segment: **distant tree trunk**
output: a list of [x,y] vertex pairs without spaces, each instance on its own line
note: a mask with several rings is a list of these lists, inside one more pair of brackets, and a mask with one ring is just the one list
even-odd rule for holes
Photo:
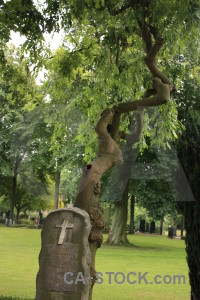
[[12,183],[12,192],[11,196],[10,211],[9,220],[9,224],[12,224],[13,223],[14,215],[14,210],[16,197],[16,193],[17,179],[17,174],[13,176]]
[[24,218],[28,218],[27,211],[28,210],[24,209]]
[[59,192],[60,182],[61,176],[61,172],[62,171],[58,170],[56,172],[55,188],[54,204],[54,208],[56,209],[58,208],[59,198]]
[[134,232],[134,219],[135,203],[135,195],[133,195],[131,196],[130,211],[130,228],[129,233],[133,234]]
[[19,207],[18,205],[16,208],[17,209],[16,222],[18,225],[19,223],[19,217],[21,209],[20,205]]
[[14,209],[16,200],[16,196],[17,180],[18,170],[20,163],[21,160],[18,158],[17,157],[14,169],[14,175],[12,181],[12,189],[11,196],[10,209],[9,220],[9,224],[12,224],[13,223],[14,215]]
[[121,244],[126,245],[130,244],[127,238],[126,230],[127,224],[127,217],[128,197],[128,182],[122,197],[121,201],[115,203],[114,213],[112,225],[109,234],[107,241],[107,243],[114,245],[119,245]]
[[160,235],[162,235],[163,231],[164,215],[163,214],[160,220]]
[[42,225],[43,221],[43,214],[41,210],[39,212],[39,225]]
[[[114,211],[114,215],[111,228],[106,242],[111,245],[129,244],[127,237],[126,231],[127,225],[128,200],[128,190],[129,180],[131,176],[132,160],[132,148],[133,144],[134,144],[140,140],[140,136],[142,131],[143,123],[143,111],[139,111],[136,113],[135,111],[136,123],[136,129],[131,133],[125,136],[126,141],[126,145],[125,145],[123,150],[124,164],[119,167],[118,173],[118,178],[116,181],[117,185],[113,186],[113,191],[111,187],[111,197],[113,198],[115,207]],[[123,193],[121,196],[121,191]]]
[[181,224],[181,240],[183,238],[184,234],[184,218]]
[[[21,204],[20,200],[16,206],[15,204],[16,211],[17,209],[16,220],[17,224],[19,224],[20,214],[21,210],[25,208],[26,206],[26,204],[22,205]],[[24,212],[24,216],[26,217],[26,209]]]

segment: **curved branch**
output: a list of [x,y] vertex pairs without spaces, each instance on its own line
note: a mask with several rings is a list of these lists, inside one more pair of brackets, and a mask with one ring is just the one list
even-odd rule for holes
[[141,36],[144,42],[145,42],[147,55],[151,52],[153,45],[151,34],[149,30],[147,29],[147,25],[145,21],[141,22],[143,21],[137,20],[139,27],[141,31]]
[[167,84],[171,86],[171,93],[174,89],[174,88],[173,84],[166,75],[161,72],[157,66],[156,61],[156,56],[161,48],[163,44],[163,38],[159,37],[156,41],[148,55],[145,59],[145,62],[151,73],[152,73],[153,77],[157,77],[161,79],[163,83]]
[[123,103],[119,103],[117,107],[118,111],[120,111],[120,113],[128,113],[128,112],[137,110],[140,107],[144,108],[146,107],[150,107],[162,105],[168,102],[170,98],[170,91],[171,93],[170,87],[169,85],[162,82],[161,79],[156,77],[156,78],[153,79],[153,86],[155,89],[156,93],[154,96],[146,98],[143,98],[139,100],[125,102]]
[[119,144],[120,140],[120,133],[119,129],[120,123],[121,112],[117,109],[117,106],[114,106],[113,109],[115,111],[112,122],[111,129],[111,136],[116,143]]
[[[161,79],[163,83],[168,84],[170,87],[170,92],[174,92],[175,89],[173,84],[166,75],[163,74],[159,69],[156,63],[156,57],[163,44],[163,38],[161,37],[157,37],[157,29],[153,26],[148,26],[145,20],[142,22],[138,19],[138,24],[140,28],[141,32],[142,38],[146,46],[147,57],[145,59],[145,63],[152,74],[153,77],[157,77]],[[155,39],[155,43],[153,45],[152,39],[152,35],[153,35]]]
[[140,139],[142,132],[144,120],[144,110],[140,108],[134,113],[136,120],[136,129],[131,133],[126,135],[126,141],[128,145],[132,145],[140,141]]
[[83,169],[83,173],[79,184],[79,188],[77,196],[74,205],[88,212],[93,207],[98,208],[98,198],[100,190],[99,182],[101,177],[103,173],[113,166],[118,164],[122,164],[123,162],[122,154],[120,149],[107,131],[107,127],[114,115],[114,110],[106,108],[102,114],[100,119],[97,124],[95,129],[98,135],[99,146],[98,149],[98,157],[89,164]]

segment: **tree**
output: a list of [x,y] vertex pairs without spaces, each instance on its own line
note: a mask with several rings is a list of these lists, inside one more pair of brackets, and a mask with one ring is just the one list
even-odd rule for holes
[[77,166],[82,165],[82,157],[81,152],[83,152],[83,148],[78,141],[75,141],[81,117],[80,110],[73,106],[73,101],[76,100],[78,85],[75,79],[71,86],[65,77],[60,76],[58,63],[63,54],[64,50],[62,47],[54,53],[52,53],[52,59],[46,63],[47,78],[42,87],[45,97],[48,97],[48,103],[45,104],[45,120],[50,132],[49,146],[51,153],[51,159],[50,164],[52,168],[51,177],[55,182],[55,189],[54,208],[58,209],[58,202],[60,191],[60,186],[62,183],[62,170],[66,176],[66,164],[69,168],[69,172],[72,164]]
[[[176,170],[178,166],[178,162],[173,149],[164,149],[162,148],[158,149],[150,146],[150,141],[148,141],[148,148],[144,149],[143,153],[138,156],[137,160],[137,164],[135,170],[136,177],[132,182],[131,191],[136,195],[139,205],[147,209],[149,216],[155,220],[160,220],[160,227],[163,227],[164,216],[171,214],[176,210],[176,198],[174,192],[173,186],[175,178],[174,175],[174,170]],[[143,168],[143,174],[140,172]],[[160,232],[162,232],[162,228],[160,228]],[[140,173],[137,176],[137,171]]]
[[[78,194],[74,205],[85,210],[90,214],[92,224],[92,228],[89,240],[93,258],[93,262],[92,267],[94,275],[95,273],[94,267],[96,250],[102,244],[102,228],[103,226],[101,218],[101,209],[98,200],[100,190],[100,186],[99,182],[102,174],[113,166],[118,164],[122,164],[123,160],[121,152],[117,144],[120,139],[120,130],[119,132],[120,118],[121,114],[136,110],[140,107],[157,106],[165,104],[169,101],[170,93],[174,89],[173,85],[165,75],[157,69],[155,58],[162,45],[162,41],[159,37],[153,46],[151,32],[144,21],[142,28],[143,38],[147,48],[147,54],[146,63],[154,78],[153,83],[153,96],[146,98],[145,97],[139,100],[120,103],[112,109],[106,109],[103,113],[96,127],[96,131],[99,139],[99,147],[98,158],[91,163],[87,165],[83,172],[83,174],[80,182]],[[107,127],[112,120],[111,129],[111,134],[107,131]]]
[[[138,106],[157,106],[168,102],[170,91],[168,87],[172,85],[168,78],[156,68],[155,57],[161,46],[160,32],[166,41],[165,51],[161,54],[162,64],[166,66],[167,74],[174,71],[168,59],[170,53],[184,48],[186,44],[198,45],[196,37],[198,37],[199,5],[197,1],[146,1],[142,2],[137,0],[107,1],[78,1],[72,0],[64,3],[49,1],[43,10],[44,20],[44,29],[53,29],[59,30],[59,24],[65,29],[72,41],[72,50],[68,49],[59,62],[59,67],[63,74],[69,74],[69,81],[72,82],[82,71],[88,78],[88,88],[83,96],[87,95],[89,100],[84,111],[96,111],[91,118],[87,117],[91,126],[94,122],[98,113],[108,105],[112,105],[113,110],[105,110],[96,128],[100,139],[100,155],[97,159],[87,166],[85,170],[88,177],[82,180],[76,201],[76,205],[89,211],[90,206],[98,206],[91,216],[93,227],[91,234],[91,248],[94,254],[101,241],[100,233],[102,222],[98,223],[100,212],[98,208],[99,180],[103,172],[117,162],[122,160],[118,145],[119,121],[121,114],[136,110]],[[147,57],[145,61],[153,76],[161,78],[154,81],[154,90],[158,94],[140,100],[127,102],[128,98],[140,98],[142,91],[149,83],[150,77],[145,75],[145,71],[142,63],[144,55],[140,35],[146,43]],[[89,182],[88,189],[83,189],[83,181],[88,182],[91,173],[96,182]],[[22,16],[17,23],[12,13],[11,23],[23,24]],[[107,132],[106,127],[112,121],[111,137]],[[100,80],[96,83],[93,79],[94,72]],[[170,123],[170,113],[166,118],[166,125]],[[101,141],[105,143],[108,149],[102,149]],[[130,58],[134,60],[134,64],[130,64]],[[9,1],[8,6],[12,5],[14,1]],[[152,36],[155,41],[154,47],[152,43]],[[95,99],[95,107],[91,104]],[[4,2],[3,8],[4,12],[6,7]],[[134,71],[136,65],[138,73]],[[52,26],[47,27],[47,23]],[[132,47],[137,44],[137,48]],[[90,59],[90,64],[86,64]],[[95,236],[95,226],[97,227]],[[164,96],[162,93],[165,88]],[[143,80],[147,82],[142,84]]]
[[[2,133],[1,138],[1,148],[0,146],[1,161],[0,172],[2,181],[0,191],[1,195],[5,195],[7,199],[10,198],[10,223],[14,218],[14,208],[16,207],[19,215],[22,199],[25,195],[27,207],[29,201],[34,202],[34,197],[30,197],[33,191],[34,179],[37,180],[38,191],[45,190],[45,186],[47,181],[43,162],[44,160],[44,152],[48,158],[48,152],[46,146],[44,123],[38,113],[38,107],[42,102],[41,94],[36,86],[34,77],[30,73],[26,59],[24,59],[19,50],[12,47],[5,50],[5,62],[1,67],[2,75],[0,84],[1,86],[0,128]],[[24,191],[25,182],[27,182],[28,178],[33,178],[32,183],[29,179],[29,187],[26,186],[28,193]],[[2,183],[6,178],[8,182],[4,187]],[[23,179],[19,185],[18,181],[19,177]],[[33,204],[29,203],[29,207]]]
[[[186,246],[187,258],[189,269],[189,274],[191,286],[191,299],[195,300],[200,298],[199,271],[200,271],[199,256],[200,249],[199,244],[200,234],[199,230],[200,226],[199,217],[200,210],[199,187],[200,165],[199,149],[200,143],[200,136],[199,134],[200,130],[199,126],[200,122],[199,103],[199,89],[200,91],[199,79],[195,73],[196,65],[192,57],[191,65],[186,68],[182,87],[177,96],[180,105],[179,108],[179,118],[184,122],[185,129],[179,137],[177,144],[177,153],[191,188],[194,195],[195,201],[192,201],[191,195],[189,192],[181,193],[181,187],[179,184],[177,188],[179,195],[179,201],[177,204],[178,211],[183,214],[186,231]],[[180,67],[185,60],[183,56],[180,62]]]
[[30,168],[31,164],[30,161],[24,161],[20,168],[18,178],[18,182],[16,192],[15,207],[17,212],[16,217],[16,221],[19,222],[20,212],[28,210],[31,211],[37,210],[38,211],[44,210],[52,208],[52,201],[49,195],[49,184],[45,181],[41,181],[41,178],[38,178],[37,174],[34,169]]
[[[23,124],[25,112],[23,110],[27,102],[35,95],[36,95],[34,79],[30,74],[25,61],[22,60],[19,52],[15,57],[15,48],[7,50],[7,55],[5,56],[6,62],[1,67],[2,75],[0,85],[1,83],[1,123],[0,123],[2,135],[1,140],[1,152],[2,156],[1,173],[4,176],[12,176],[12,186],[10,206],[10,219],[12,223],[13,218],[17,185],[17,178],[20,166],[27,153],[27,146],[29,143],[30,136],[27,130],[22,129],[21,125]],[[27,104],[31,106],[31,103]]]
[[123,147],[122,154],[123,154],[124,162],[122,166],[117,169],[117,176],[113,179],[111,177],[111,186],[108,186],[109,192],[108,198],[114,202],[114,214],[111,227],[107,241],[108,244],[112,244],[116,245],[123,244],[125,245],[129,243],[127,238],[126,231],[127,218],[128,208],[128,194],[130,182],[132,165],[132,147],[135,143],[139,142],[142,131],[143,123],[143,110],[135,112],[136,118],[136,129],[132,133],[126,134],[124,133],[120,136],[126,139],[126,143]]

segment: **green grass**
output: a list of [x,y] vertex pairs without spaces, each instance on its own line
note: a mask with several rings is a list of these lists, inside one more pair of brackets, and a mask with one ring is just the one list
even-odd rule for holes
[[[155,236],[133,235],[128,238],[135,246],[129,248],[119,247],[109,247],[104,245],[98,250],[96,260],[96,270],[103,273],[103,284],[94,286],[93,300],[142,300],[140,299],[149,300],[181,300],[188,300],[190,296],[190,290],[186,260],[185,246],[184,241],[178,240],[171,240],[165,237]],[[35,295],[35,280],[38,269],[38,256],[40,249],[40,230],[30,229],[8,228],[0,227],[0,296],[0,300],[34,299]],[[128,284],[127,281],[123,284],[116,284],[112,276],[112,284],[109,284],[108,277],[104,272],[122,272],[127,275],[130,272],[140,273],[148,272],[147,278],[150,283],[157,274],[162,276],[169,275],[185,275],[186,279],[186,284],[146,284],[143,282],[140,284]],[[131,277],[131,280],[138,279]],[[117,280],[120,280],[120,275]]]

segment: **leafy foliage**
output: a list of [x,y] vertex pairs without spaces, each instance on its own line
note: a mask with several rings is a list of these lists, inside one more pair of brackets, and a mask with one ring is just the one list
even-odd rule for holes
[[[20,179],[17,184],[15,204],[19,209],[24,207],[33,208],[34,205],[46,190],[46,185],[47,179],[43,162],[44,158],[44,150],[45,140],[42,144],[41,136],[45,137],[44,130],[44,124],[41,120],[41,116],[38,116],[38,108],[42,102],[42,97],[27,66],[27,62],[21,57],[21,53],[13,47],[7,50],[6,63],[1,68],[2,74],[0,82],[0,96],[1,100],[0,115],[0,127],[1,131],[0,150],[0,177],[1,181],[0,190],[0,196],[4,195],[4,200],[8,203],[11,198],[13,190],[11,190],[13,178],[19,176]],[[37,186],[37,194],[34,188]]]

